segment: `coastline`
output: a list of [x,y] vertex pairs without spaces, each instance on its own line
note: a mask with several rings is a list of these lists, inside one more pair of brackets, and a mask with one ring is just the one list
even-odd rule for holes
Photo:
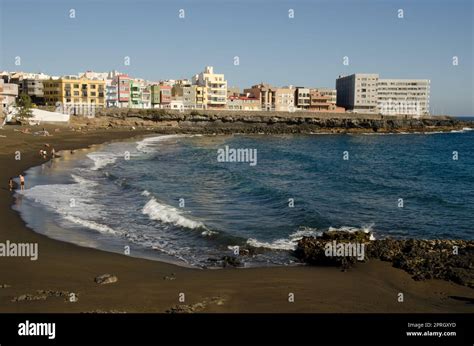
[[[290,267],[211,270],[193,269],[86,248],[48,238],[28,229],[17,213],[11,209],[13,197],[6,187],[8,179],[44,162],[37,153],[43,143],[48,143],[58,151],[82,148],[97,144],[155,133],[157,131],[118,129],[94,129],[79,133],[66,128],[60,128],[60,132],[54,132],[55,126],[48,126],[51,137],[33,136],[9,129],[1,131],[3,146],[0,152],[2,171],[0,179],[5,182],[0,192],[2,226],[1,239],[19,242],[37,242],[39,247],[39,260],[34,262],[24,258],[0,257],[1,285],[11,286],[0,289],[0,308],[2,312],[86,312],[95,311],[118,312],[164,312],[178,305],[178,293],[186,292],[186,305],[193,306],[201,302],[197,311],[210,312],[466,312],[473,311],[466,302],[450,298],[449,296],[473,298],[472,289],[439,280],[417,282],[411,279],[410,275],[383,262],[373,261],[344,273],[336,268],[314,267]],[[103,286],[94,283],[94,277],[109,272],[118,277],[118,284]],[[66,301],[60,292],[75,292],[80,300],[74,303]],[[398,304],[396,297],[398,292],[406,292],[408,304]],[[15,298],[26,294],[38,300],[11,301]],[[288,292],[293,292],[296,298],[294,303],[287,302]],[[21,151],[22,160],[14,160],[14,151]],[[175,280],[167,280],[172,275]]]

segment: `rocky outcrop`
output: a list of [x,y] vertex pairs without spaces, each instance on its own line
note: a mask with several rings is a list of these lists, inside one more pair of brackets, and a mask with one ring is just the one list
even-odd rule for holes
[[[369,240],[369,234],[361,231],[350,233],[342,231],[326,232],[320,237],[304,237],[298,243],[294,255],[303,262],[313,265],[336,265],[345,268],[359,262],[375,259],[391,262],[394,267],[402,269],[409,273],[415,280],[436,279],[441,279],[454,282],[463,285],[474,288],[474,241],[462,240],[428,240],[406,239],[391,239]],[[327,244],[334,241],[341,243],[355,243],[364,244],[364,260],[360,261],[354,256],[327,256],[326,249]]]
[[324,233],[319,237],[303,237],[298,243],[296,250],[294,251],[294,255],[303,262],[314,265],[333,266],[338,266],[345,270],[353,265],[360,260],[357,256],[344,254],[338,255],[332,252],[328,256],[327,247],[328,245],[332,247],[341,244],[341,247],[346,244],[351,244],[355,245],[360,244],[364,244],[364,246],[370,242],[370,234],[363,231],[350,232],[342,231],[329,231]]
[[125,126],[139,126],[166,127],[168,132],[173,133],[263,133],[300,133],[323,132],[339,133],[352,132],[413,132],[446,131],[470,126],[449,116],[425,116],[416,118],[408,115],[386,116],[375,114],[334,113],[289,112],[245,111],[213,110],[187,111],[183,112],[160,109],[110,109],[98,110],[97,118],[109,118],[108,127]]

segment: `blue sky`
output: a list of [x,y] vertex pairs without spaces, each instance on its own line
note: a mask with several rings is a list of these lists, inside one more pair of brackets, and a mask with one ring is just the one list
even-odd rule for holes
[[[230,85],[245,87],[263,81],[278,85],[301,85],[313,87],[334,87],[337,75],[358,72],[379,73],[382,78],[425,78],[431,80],[431,106],[435,113],[447,113],[457,115],[474,115],[473,0],[410,0],[406,1],[360,0],[321,1],[301,0],[190,0],[186,1],[136,0],[0,0],[1,22],[0,42],[1,48],[0,69],[42,72],[56,75],[71,74],[86,70],[105,71],[114,69],[151,80],[190,77],[208,65],[214,66],[216,72],[224,73]],[[459,66],[452,66],[452,56],[459,56]],[[69,18],[69,9],[76,9],[76,19]],[[404,9],[404,19],[397,18],[397,9]],[[124,66],[124,56],[131,57],[131,66]],[[185,19],[179,19],[179,9],[185,9]],[[15,56],[21,56],[21,66],[15,66]],[[343,66],[343,56],[349,56],[349,66]],[[288,18],[288,9],[294,9],[294,19]],[[234,66],[234,56],[239,56],[240,66]]]

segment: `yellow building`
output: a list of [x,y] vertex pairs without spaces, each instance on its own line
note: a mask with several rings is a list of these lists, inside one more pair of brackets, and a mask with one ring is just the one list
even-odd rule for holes
[[193,77],[193,84],[203,87],[204,94],[203,95],[203,101],[205,108],[211,108],[224,109],[226,105],[227,97],[227,82],[225,79],[224,74],[214,74],[212,66],[207,66],[204,71],[198,74]]
[[100,80],[72,77],[63,77],[59,79],[49,79],[43,81],[44,91],[44,96],[46,105],[57,105],[58,102],[67,106],[79,105],[84,106],[93,106],[99,108],[105,107],[106,103],[105,91],[106,85],[105,80]]

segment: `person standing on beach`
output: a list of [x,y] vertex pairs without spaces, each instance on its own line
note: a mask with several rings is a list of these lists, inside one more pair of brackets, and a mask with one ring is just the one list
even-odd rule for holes
[[9,190],[12,191],[13,191],[14,183],[13,184],[13,179],[14,178],[10,177],[9,182]]
[[21,191],[24,191],[25,179],[23,175],[21,174],[19,175],[20,183],[20,187]]
[[55,158],[55,151],[54,146],[51,150],[51,158]]

